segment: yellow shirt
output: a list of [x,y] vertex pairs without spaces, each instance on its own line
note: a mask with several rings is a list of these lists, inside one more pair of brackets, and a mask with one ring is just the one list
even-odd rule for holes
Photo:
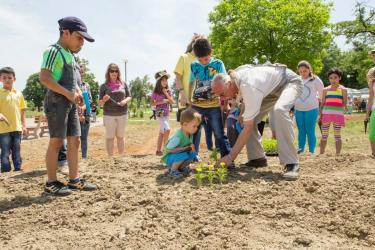
[[[191,69],[190,66],[193,61],[197,59],[196,58],[192,53],[186,53],[182,55],[181,55],[179,59],[175,68],[174,73],[176,73],[182,76],[182,85],[186,96],[188,99],[189,93],[189,85],[190,73]],[[179,97],[178,107],[179,109],[183,108],[187,107],[182,105],[181,104],[180,102],[181,98],[181,93]]]
[[3,88],[0,91],[0,113],[4,115],[9,122],[9,127],[5,121],[0,121],[0,133],[6,133],[18,131],[22,131],[21,110],[25,109],[26,107],[25,101],[22,93],[13,88],[11,91]]

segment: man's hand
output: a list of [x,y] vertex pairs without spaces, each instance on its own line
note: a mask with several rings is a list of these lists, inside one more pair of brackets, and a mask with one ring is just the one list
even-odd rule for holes
[[220,162],[224,162],[226,167],[227,167],[233,163],[232,159],[229,155],[229,154],[221,158],[219,162],[222,163]]

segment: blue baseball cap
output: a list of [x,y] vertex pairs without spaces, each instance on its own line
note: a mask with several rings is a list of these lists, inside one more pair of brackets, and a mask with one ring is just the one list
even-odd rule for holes
[[89,42],[93,42],[96,40],[90,36],[87,32],[87,28],[83,21],[77,17],[69,16],[70,17],[66,17],[59,20],[58,21],[59,26],[60,30],[67,30],[76,31],[81,34],[84,38],[86,40]]

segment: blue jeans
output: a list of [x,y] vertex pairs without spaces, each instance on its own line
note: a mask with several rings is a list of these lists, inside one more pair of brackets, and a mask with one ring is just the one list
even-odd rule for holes
[[88,133],[89,135],[90,122],[83,122],[85,123],[81,123],[81,148],[82,158],[87,158],[88,144]]
[[[213,131],[211,127],[206,119],[203,119],[202,126],[204,127],[205,133],[206,144],[208,149],[211,150],[213,149],[213,142],[212,138],[213,134]],[[219,148],[219,146],[217,140],[215,140],[215,147],[218,148]]]
[[[218,143],[220,151],[220,153],[222,157],[228,154],[230,154],[229,153],[231,149],[229,144],[228,139],[225,135],[222,120],[221,110],[219,107],[215,108],[203,108],[194,106],[193,109],[195,110],[204,117],[207,117],[207,122],[210,126],[212,129],[214,133],[215,139]],[[194,133],[193,142],[195,146],[196,152],[199,152],[199,147],[201,136],[201,126],[200,126],[195,134]]]
[[11,165],[9,159],[9,157],[11,154],[14,167],[14,170],[17,171],[21,170],[22,161],[20,151],[21,146],[22,132],[15,131],[17,132],[14,132],[4,133],[0,134],[1,158],[1,172],[7,172],[11,171]]
[[236,131],[236,126],[237,120],[233,118],[228,118],[227,121],[227,134],[230,145],[232,147],[234,146],[237,140],[239,134],[237,130]]
[[309,152],[314,153],[316,145],[316,140],[315,129],[317,121],[318,115],[318,108],[315,109],[307,111],[300,111],[296,110],[295,112],[295,116],[298,129],[298,144],[299,150],[303,152],[305,147],[306,141],[306,136],[307,136],[309,148]]
[[63,142],[63,144],[60,149],[58,155],[58,162],[61,163],[66,162],[67,160],[67,139],[64,139]]

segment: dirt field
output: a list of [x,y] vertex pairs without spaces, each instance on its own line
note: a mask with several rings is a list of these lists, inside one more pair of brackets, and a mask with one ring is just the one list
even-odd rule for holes
[[[255,170],[239,165],[247,160],[243,153],[237,161],[238,171],[230,175],[226,184],[197,188],[193,176],[175,182],[165,175],[165,169],[154,155],[157,130],[154,123],[132,123],[127,127],[126,156],[121,158],[106,159],[102,127],[92,128],[90,135],[89,161],[83,176],[99,185],[100,189],[94,192],[77,192],[70,196],[62,198],[41,196],[45,179],[44,155],[47,143],[47,138],[23,142],[22,150],[25,172],[19,173],[0,174],[0,249],[282,249],[375,249],[375,160],[369,157],[368,142],[364,133],[361,119],[353,118],[344,131],[344,154],[334,158],[332,143],[328,147],[328,155],[322,156],[301,155],[301,178],[294,182],[283,181],[277,158],[269,158],[269,167]],[[204,148],[202,153],[206,159],[208,153]]]

